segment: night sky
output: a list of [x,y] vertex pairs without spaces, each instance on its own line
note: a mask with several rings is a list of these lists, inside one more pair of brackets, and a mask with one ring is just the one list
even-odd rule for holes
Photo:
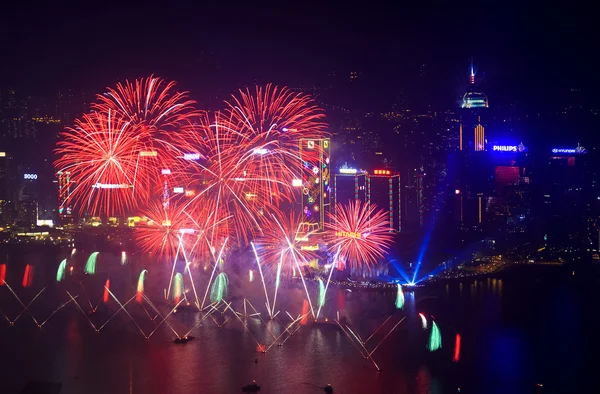
[[369,85],[368,94],[385,102],[393,101],[399,90],[418,91],[424,80],[419,79],[421,65],[426,64],[427,83],[433,86],[435,104],[450,106],[465,80],[471,55],[486,80],[488,95],[503,103],[528,100],[551,101],[567,88],[576,87],[592,92],[599,86],[596,74],[599,64],[590,13],[584,10],[549,8],[494,2],[497,6],[451,8],[443,2],[434,2],[426,7],[356,6],[351,1],[338,6],[310,5],[303,3],[268,6],[246,1],[241,5],[170,2],[164,7],[155,7],[149,2],[126,6],[101,2],[91,2],[84,6],[52,1],[50,6],[5,6],[0,16],[0,85],[39,94],[66,88],[99,90],[120,80],[154,74],[177,81],[199,101],[224,97],[239,87],[255,83],[273,82],[293,86],[324,85],[332,72],[345,78],[354,70]]

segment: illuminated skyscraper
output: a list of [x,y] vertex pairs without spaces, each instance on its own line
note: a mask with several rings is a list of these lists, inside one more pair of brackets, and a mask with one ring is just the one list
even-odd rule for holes
[[371,175],[365,171],[342,167],[334,176],[334,188],[333,192],[334,206],[338,203],[345,204],[351,201],[357,201],[365,202],[369,204],[376,204],[377,208],[386,211],[390,225],[390,231],[402,232],[401,198],[400,179],[400,175],[390,170],[380,169],[374,170]]
[[70,202],[67,202],[67,199],[70,193],[71,184],[70,173],[69,171],[59,171],[57,174],[58,178],[59,198],[59,218],[62,220],[70,220],[72,217],[72,208]]
[[475,83],[475,73],[473,65],[471,63],[469,81],[469,87],[467,91],[463,96],[461,106],[463,111],[459,128],[459,150],[482,151],[486,150],[486,142],[485,131],[486,125],[482,121],[481,115],[489,105],[487,96],[478,90]]
[[302,177],[302,201],[301,208],[306,221],[317,223],[320,230],[324,228],[325,219],[330,207],[330,196],[332,189],[330,182],[330,138],[323,139],[301,139],[299,147],[301,171]]

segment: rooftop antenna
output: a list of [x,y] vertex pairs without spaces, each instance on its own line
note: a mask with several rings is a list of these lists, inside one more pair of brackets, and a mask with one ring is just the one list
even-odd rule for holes
[[471,58],[470,73],[469,81],[470,79],[470,84],[474,84],[475,82],[475,76],[473,62],[473,55]]

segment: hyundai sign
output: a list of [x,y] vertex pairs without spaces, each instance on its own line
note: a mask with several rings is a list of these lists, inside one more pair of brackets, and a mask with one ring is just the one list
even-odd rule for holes
[[38,179],[38,175],[36,174],[26,174],[28,173],[24,174],[24,179],[29,180],[36,180]]

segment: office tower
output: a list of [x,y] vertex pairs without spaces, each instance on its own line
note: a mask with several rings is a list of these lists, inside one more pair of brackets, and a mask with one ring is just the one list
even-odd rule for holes
[[330,195],[333,191],[330,182],[330,138],[323,139],[301,139],[299,144],[300,170],[302,181],[301,209],[306,221],[317,223],[320,230],[324,229],[324,223],[326,219],[326,214],[330,208]]
[[475,82],[475,73],[473,65],[471,63],[469,81],[469,86],[462,98],[461,107],[461,119],[459,127],[459,150],[476,151],[486,151],[486,125],[484,117],[482,121],[482,114],[484,116],[489,105],[487,96],[478,89]]
[[376,204],[379,209],[382,209],[387,212],[390,229],[390,231],[402,232],[401,196],[400,179],[400,175],[388,169],[375,169],[372,174],[369,174],[367,182],[367,196],[369,204]]

